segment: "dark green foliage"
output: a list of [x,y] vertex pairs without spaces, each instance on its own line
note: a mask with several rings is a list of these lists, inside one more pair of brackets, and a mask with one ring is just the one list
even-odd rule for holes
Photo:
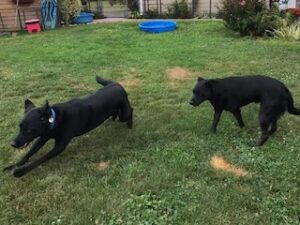
[[270,9],[268,9],[265,0],[247,0],[243,1],[237,0],[223,0],[220,9],[220,16],[224,21],[226,27],[235,31],[239,32],[241,36],[249,35],[252,36],[261,36],[265,34],[267,30],[275,30],[278,26],[278,20],[280,17],[280,13],[278,8],[274,6]]
[[192,10],[189,9],[189,6],[185,0],[181,0],[179,3],[177,0],[169,7],[168,6],[168,11],[167,15],[169,18],[180,19],[186,19],[191,18],[193,17],[193,13]]
[[176,0],[176,1],[169,6],[167,12],[160,12],[157,10],[149,10],[145,12],[144,17],[144,18],[148,19],[163,18],[182,19],[184,19],[193,18],[193,14],[192,10],[189,6],[187,2],[185,0],[181,0],[180,2]]
[[76,16],[78,16],[81,10],[81,1],[77,0],[60,0],[59,3],[59,7],[62,20],[65,24],[69,24]]
[[144,18],[149,19],[160,18],[160,15],[158,11],[156,10],[149,10],[144,13]]

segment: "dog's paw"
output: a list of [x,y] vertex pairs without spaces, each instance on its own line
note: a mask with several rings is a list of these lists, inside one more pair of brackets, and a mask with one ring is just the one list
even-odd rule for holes
[[14,172],[12,172],[15,177],[23,177],[21,176],[25,175],[26,171],[25,170],[20,168],[17,168],[12,171]]
[[243,124],[239,124],[239,126],[241,129],[245,127],[245,125]]
[[210,131],[212,134],[216,134],[217,130],[215,128],[211,128]]
[[3,168],[3,172],[10,171],[11,171],[17,166],[15,165],[10,165],[8,166]]
[[129,122],[128,120],[126,124],[127,128],[132,129],[133,125],[133,121],[131,120],[129,120]]

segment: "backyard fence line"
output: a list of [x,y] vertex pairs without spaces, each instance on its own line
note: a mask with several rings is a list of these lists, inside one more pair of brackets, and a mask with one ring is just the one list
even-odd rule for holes
[[[17,9],[1,9],[0,12],[0,32],[11,31],[16,31],[25,30],[26,26],[25,21],[31,19],[39,19],[40,23],[44,27],[43,21],[42,19],[41,8],[39,7],[34,7],[30,8],[20,8],[16,10]],[[60,23],[60,14],[58,9],[58,22],[57,24],[59,27]]]
[[29,19],[41,19],[41,16],[40,9],[35,7],[36,8],[24,9],[21,8],[17,9],[1,9],[0,14],[0,31],[14,31],[23,30],[25,27],[25,21]]

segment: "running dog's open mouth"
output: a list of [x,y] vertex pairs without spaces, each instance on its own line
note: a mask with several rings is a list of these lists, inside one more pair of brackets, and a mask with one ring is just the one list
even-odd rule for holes
[[26,142],[23,146],[19,147],[21,149],[26,148],[28,146],[29,142]]
[[26,142],[24,145],[20,146],[14,141],[12,141],[11,144],[11,146],[18,149],[22,149],[27,147],[29,143],[30,142]]

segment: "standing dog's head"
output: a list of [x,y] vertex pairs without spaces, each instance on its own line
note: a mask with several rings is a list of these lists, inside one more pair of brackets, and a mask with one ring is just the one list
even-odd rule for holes
[[200,105],[202,102],[211,98],[212,94],[213,85],[211,80],[206,80],[202,78],[198,77],[197,83],[193,89],[193,95],[189,102],[191,105],[195,106],[195,107]]
[[36,138],[43,135],[49,128],[49,126],[51,123],[51,110],[49,106],[48,101],[46,101],[46,104],[42,107],[35,107],[35,106],[29,99],[25,100],[25,108],[24,117],[19,125],[19,133],[15,139],[11,141],[11,146],[15,147],[16,148],[21,148],[25,147],[32,141]]

